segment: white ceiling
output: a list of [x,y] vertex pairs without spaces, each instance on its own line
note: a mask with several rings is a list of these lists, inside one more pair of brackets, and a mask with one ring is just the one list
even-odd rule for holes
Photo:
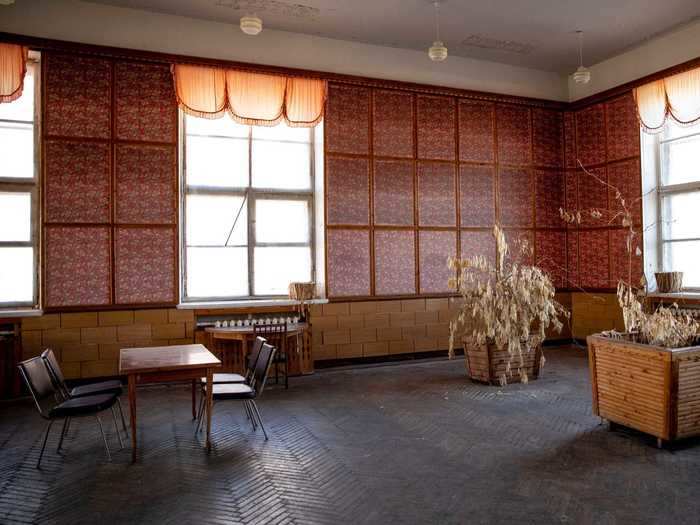
[[[440,8],[441,37],[449,49],[450,54],[569,74],[578,65],[576,28],[585,32],[584,61],[588,66],[607,59],[658,35],[700,18],[700,1],[694,0],[444,0]],[[266,28],[401,48],[422,50],[427,48],[435,37],[434,12],[430,0],[88,0],[93,2],[153,11],[235,24],[243,14],[256,14],[262,18]]]

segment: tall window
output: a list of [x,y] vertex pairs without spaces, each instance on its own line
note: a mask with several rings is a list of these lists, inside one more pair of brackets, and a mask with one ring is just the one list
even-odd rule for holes
[[314,280],[313,231],[313,130],[306,128],[290,128],[282,124],[275,127],[252,127],[238,125],[229,118],[210,120],[186,116],[184,120],[184,137],[183,186],[184,190],[183,301],[218,300],[286,296],[289,282]]
[[36,72],[39,68],[29,64],[22,97],[10,103],[0,103],[0,308],[38,306],[38,273],[37,269],[38,253],[37,244],[38,184],[36,154],[36,138],[37,133],[35,103]]
[[659,180],[659,217],[661,225],[660,232],[662,266],[665,271],[684,271],[684,287],[700,289],[700,125],[683,127],[669,123],[658,138]]

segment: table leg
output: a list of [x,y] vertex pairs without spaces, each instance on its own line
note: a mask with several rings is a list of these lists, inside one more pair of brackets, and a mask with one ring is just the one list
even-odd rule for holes
[[130,414],[131,437],[132,455],[132,462],[136,462],[137,452],[136,408],[136,377],[133,373],[128,376],[128,390]]
[[213,375],[211,367],[206,370],[207,384],[208,388],[206,390],[207,395],[206,402],[207,407],[206,411],[207,421],[206,448],[208,453],[211,449],[211,443],[210,439],[211,429],[211,420],[213,404],[213,396],[212,394],[213,388],[211,388],[212,382],[212,377]]
[[196,405],[196,380],[192,378],[191,392],[192,414],[193,421],[197,416]]

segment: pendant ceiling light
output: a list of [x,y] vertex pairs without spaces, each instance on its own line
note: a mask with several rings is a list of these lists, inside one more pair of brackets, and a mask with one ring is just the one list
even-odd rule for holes
[[583,66],[583,31],[577,30],[579,49],[579,66],[572,76],[574,81],[578,84],[586,84],[590,82],[591,78],[591,73],[589,69]]
[[245,34],[254,36],[258,34],[262,31],[263,25],[263,21],[258,17],[254,15],[250,16],[245,16],[241,17],[240,22],[240,28]]
[[436,39],[428,50],[428,54],[431,60],[439,62],[444,61],[448,55],[448,51],[445,45],[440,39],[439,14],[439,7],[442,0],[434,0],[433,3],[435,12],[436,34]]

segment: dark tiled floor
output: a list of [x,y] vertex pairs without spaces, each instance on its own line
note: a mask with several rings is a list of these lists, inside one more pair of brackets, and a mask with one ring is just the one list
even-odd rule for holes
[[[291,390],[269,390],[259,404],[272,438],[267,442],[250,430],[238,403],[217,404],[214,419],[214,451],[207,456],[193,436],[188,389],[174,386],[144,389],[140,393],[140,440],[144,444],[139,463],[131,465],[128,449],[115,453],[112,464],[106,462],[94,421],[84,420],[73,425],[62,456],[56,455],[57,428],[41,471],[34,470],[43,425],[29,403],[0,405],[0,522],[73,523],[429,523],[698,523],[700,510],[700,442],[683,443],[672,451],[654,449],[652,439],[620,431],[610,432],[591,415],[586,359],[581,349],[550,349],[543,378],[526,386],[486,387],[466,381],[462,361],[435,361],[328,371],[292,381]],[[116,449],[116,437],[111,426],[110,442]]]

